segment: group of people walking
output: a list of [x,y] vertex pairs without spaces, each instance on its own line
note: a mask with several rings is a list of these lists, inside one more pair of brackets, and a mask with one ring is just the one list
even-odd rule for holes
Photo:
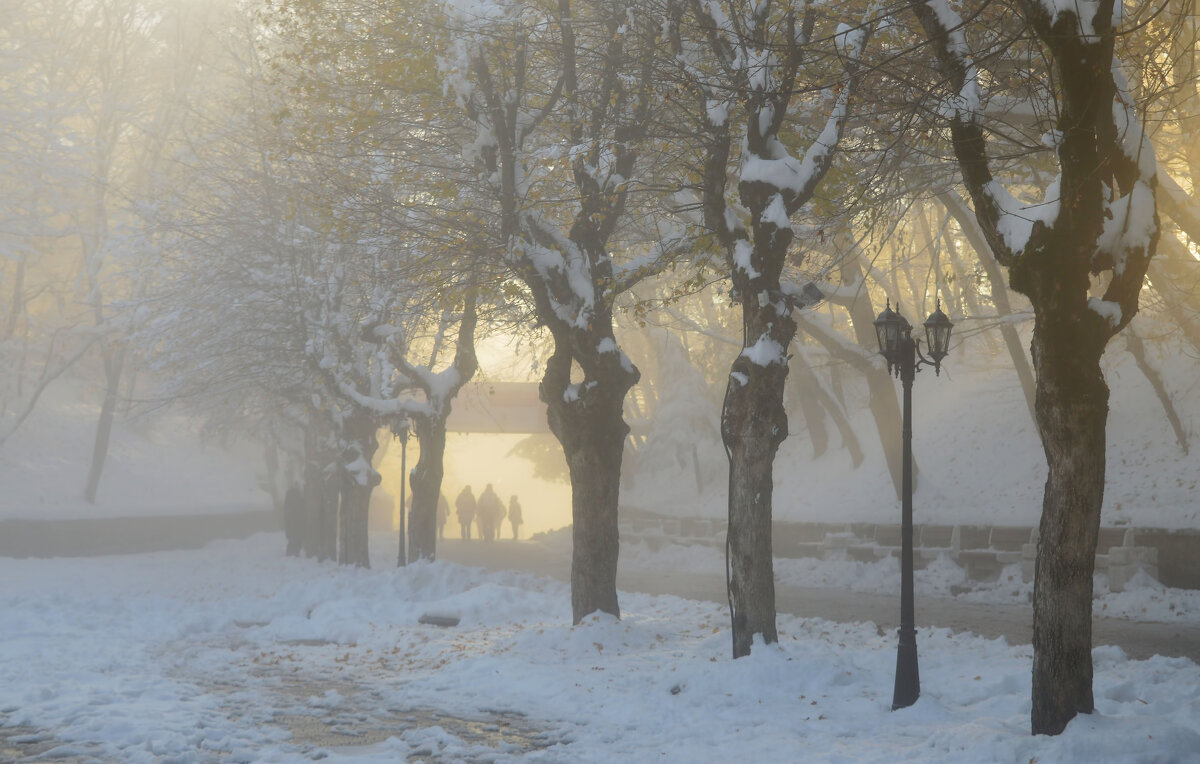
[[[465,486],[455,500],[455,507],[463,540],[470,540],[472,536],[472,526],[478,524],[478,537],[485,541],[493,541],[499,538],[503,521],[507,518],[511,526],[513,539],[519,538],[519,530],[523,520],[521,506],[516,495],[511,496],[507,510],[503,502],[493,489],[492,485],[488,484],[477,500],[470,486]],[[443,495],[439,499],[437,514],[439,538],[445,538],[445,526],[449,517],[449,505]]]

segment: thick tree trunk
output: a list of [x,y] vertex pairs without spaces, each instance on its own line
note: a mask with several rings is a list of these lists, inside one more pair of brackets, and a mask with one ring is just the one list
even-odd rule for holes
[[1036,560],[1033,632],[1034,659],[1032,701],[1032,730],[1034,734],[1059,734],[1077,713],[1089,713],[1094,709],[1091,658],[1093,577],[1105,478],[1105,435],[1109,392],[1099,365],[1104,343],[1097,331],[1095,340],[1079,329],[1081,316],[1058,310],[1037,316],[1032,347],[1037,377],[1036,413],[1048,466]]
[[345,565],[354,565],[369,569],[368,530],[369,503],[373,487],[369,482],[365,485],[360,484],[354,476],[346,475],[341,482],[340,509],[338,517],[339,523],[339,563]]
[[590,613],[600,611],[620,617],[616,588],[616,577],[619,549],[618,518],[619,489],[624,442],[628,429],[618,409],[607,416],[600,412],[589,421],[576,422],[591,436],[571,439],[563,445],[572,485],[573,551],[571,570],[573,622],[578,623]]
[[106,376],[106,391],[98,421],[92,456],[83,498],[89,503],[94,503],[97,495],[99,483],[104,469],[115,415],[119,400],[120,380],[125,361],[125,353],[123,349],[114,350],[110,348],[105,351],[104,364]]
[[[349,446],[343,451],[340,480],[340,510],[338,514],[338,563],[369,568],[369,507],[372,491],[380,481],[380,475],[372,468],[372,460],[378,447],[376,423],[369,414],[364,413],[360,410],[346,424]],[[347,467],[355,465],[353,470]]]
[[421,419],[415,420],[415,429],[420,445],[420,455],[417,463],[411,471],[410,483],[412,504],[410,509],[408,535],[408,561],[420,560],[436,560],[437,525],[437,506],[444,474],[444,457],[446,445],[445,419],[434,422]]
[[573,622],[577,624],[589,614],[598,611],[620,616],[616,585],[616,578],[619,549],[618,514],[621,468],[624,444],[630,429],[623,418],[623,403],[626,393],[640,378],[636,368],[613,361],[595,364],[596,377],[583,385],[570,385],[571,354],[560,349],[567,343],[555,342],[558,348],[547,364],[539,392],[547,407],[549,427],[561,444],[568,467],[572,489],[573,547],[571,573]]
[[[788,422],[782,400],[788,368],[781,364],[759,365],[749,362],[743,354],[733,363],[722,422],[722,436],[730,458],[730,477],[728,509],[727,554],[729,569],[729,593],[732,611],[733,658],[749,655],[756,633],[766,643],[775,643],[777,639],[772,540],[773,463],[777,449],[787,436]],[[748,332],[748,336],[761,336],[761,327]],[[789,317],[776,317],[778,321],[792,323]]]

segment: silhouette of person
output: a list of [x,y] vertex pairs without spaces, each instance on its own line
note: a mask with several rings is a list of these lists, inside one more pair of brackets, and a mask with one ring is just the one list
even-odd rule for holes
[[477,503],[470,486],[466,485],[456,499],[456,507],[463,540],[471,540],[471,527],[476,518],[477,508]]
[[516,495],[513,495],[510,500],[508,512],[508,519],[511,525],[513,534],[513,540],[519,539],[519,528],[523,521],[522,511],[521,506]]

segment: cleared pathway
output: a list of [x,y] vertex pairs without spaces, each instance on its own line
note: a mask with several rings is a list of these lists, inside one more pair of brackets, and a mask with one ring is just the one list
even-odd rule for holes
[[[918,630],[932,626],[972,632],[985,637],[1004,637],[1009,644],[1030,644],[1032,633],[1032,609],[1028,606],[992,605],[964,602],[951,598],[916,598]],[[777,610],[799,616],[818,617],[839,622],[872,621],[885,630],[899,626],[899,598],[838,590],[776,585]],[[1096,617],[1092,620],[1094,645],[1118,645],[1132,658],[1142,659],[1157,655],[1188,658],[1200,664],[1200,625]],[[526,571],[569,581],[570,560],[536,542],[507,540],[491,543],[447,540],[439,542],[438,554],[441,559],[498,570],[506,569]],[[619,590],[652,594],[670,594],[691,599],[727,603],[724,574],[697,575],[665,571],[643,572],[618,569]]]

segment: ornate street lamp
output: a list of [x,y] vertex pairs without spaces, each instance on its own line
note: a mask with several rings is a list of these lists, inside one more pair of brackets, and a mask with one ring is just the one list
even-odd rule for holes
[[891,310],[890,301],[874,323],[881,353],[887,361],[889,373],[894,371],[901,380],[903,388],[902,465],[901,617],[893,705],[893,710],[910,706],[919,698],[920,689],[916,639],[913,585],[913,532],[912,509],[911,391],[916,372],[922,364],[932,365],[940,376],[940,362],[947,356],[952,323],[940,309],[940,302],[924,324],[930,357],[926,358],[919,350],[919,341],[911,337],[911,325],[899,312]]

